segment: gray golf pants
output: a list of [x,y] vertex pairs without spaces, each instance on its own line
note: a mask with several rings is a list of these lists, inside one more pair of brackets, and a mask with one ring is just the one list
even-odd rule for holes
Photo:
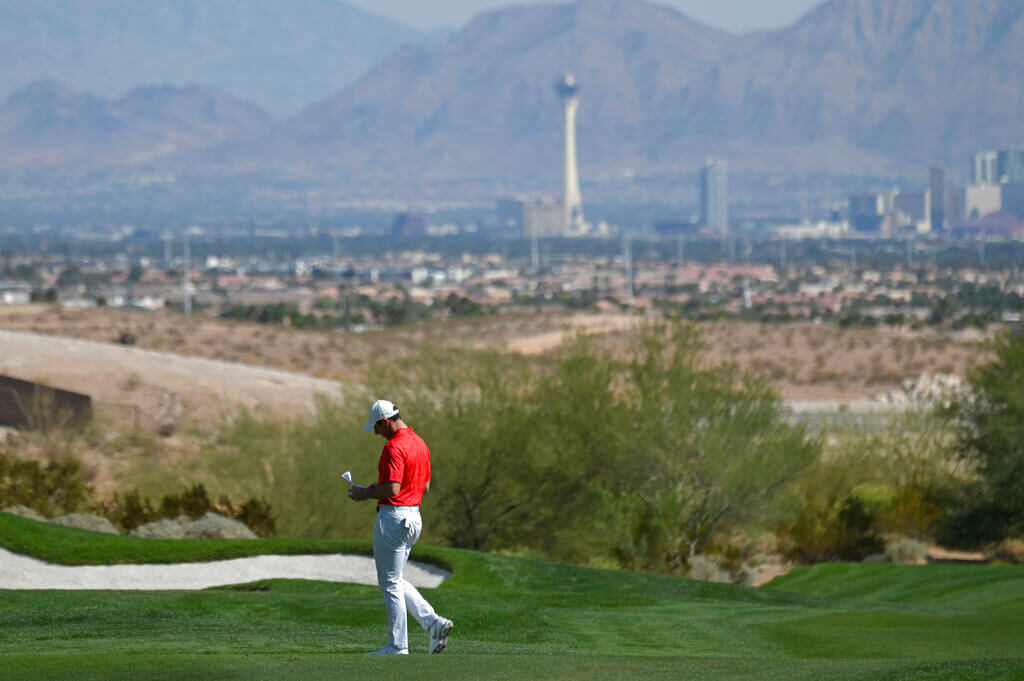
[[389,635],[388,648],[394,651],[408,650],[408,629],[407,614],[411,614],[426,631],[439,619],[432,606],[425,600],[414,586],[404,579],[403,572],[413,546],[419,538],[422,530],[422,522],[418,506],[380,506],[373,532],[373,548],[379,586],[383,595],[387,616]]

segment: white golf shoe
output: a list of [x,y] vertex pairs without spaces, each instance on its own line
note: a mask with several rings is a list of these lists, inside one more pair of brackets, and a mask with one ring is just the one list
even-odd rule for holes
[[447,645],[447,638],[453,627],[453,621],[439,617],[430,630],[430,636],[429,653],[434,654],[442,653]]
[[368,652],[367,655],[387,655],[392,654],[403,655],[407,655],[409,654],[407,649],[396,649],[390,646],[386,646],[376,651]]

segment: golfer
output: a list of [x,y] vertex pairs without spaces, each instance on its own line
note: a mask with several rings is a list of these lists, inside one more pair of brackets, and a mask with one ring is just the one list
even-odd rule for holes
[[384,598],[389,634],[388,645],[370,654],[408,654],[408,612],[430,635],[428,653],[441,653],[447,645],[447,638],[454,625],[451,621],[438,615],[413,585],[404,579],[403,572],[413,546],[421,535],[422,526],[419,505],[430,484],[430,453],[424,441],[400,417],[398,408],[389,400],[377,400],[371,406],[364,432],[372,431],[386,439],[378,464],[378,484],[351,487],[347,495],[356,502],[377,498],[377,516],[373,531],[373,548],[379,585]]

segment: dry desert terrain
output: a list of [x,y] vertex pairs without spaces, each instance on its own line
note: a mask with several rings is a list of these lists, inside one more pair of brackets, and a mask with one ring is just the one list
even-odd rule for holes
[[[30,343],[0,348],[0,370],[17,377],[48,382],[56,386],[95,394],[99,401],[136,404],[152,411],[176,399],[194,413],[237,404],[290,416],[307,410],[312,392],[331,392],[339,383],[359,383],[369,378],[370,358],[386,355],[392,359],[412,358],[424,348],[488,348],[540,357],[555,350],[569,329],[592,332],[603,346],[623,356],[629,353],[629,329],[638,319],[624,314],[517,312],[480,318],[448,319],[356,334],[309,331],[162,312],[152,313],[111,309],[67,310],[48,305],[0,308],[0,329],[99,342],[94,353],[51,350],[44,352]],[[738,322],[702,323],[706,359],[713,364],[732,362],[769,380],[785,399],[856,399],[872,397],[897,388],[904,379],[937,372],[965,376],[970,366],[986,357],[979,332],[952,337],[929,330],[913,331],[904,328],[840,329],[830,325],[807,323],[768,325]],[[226,377],[247,374],[239,364],[284,372],[254,376],[252,385],[241,386]],[[186,364],[181,357],[217,360],[214,364]],[[136,352],[141,349],[178,355],[161,361],[159,355]]]

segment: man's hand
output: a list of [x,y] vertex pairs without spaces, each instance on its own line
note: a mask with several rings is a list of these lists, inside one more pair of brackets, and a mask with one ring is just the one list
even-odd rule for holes
[[363,501],[369,498],[369,490],[367,487],[360,485],[355,485],[350,487],[347,493],[349,498],[355,501]]

